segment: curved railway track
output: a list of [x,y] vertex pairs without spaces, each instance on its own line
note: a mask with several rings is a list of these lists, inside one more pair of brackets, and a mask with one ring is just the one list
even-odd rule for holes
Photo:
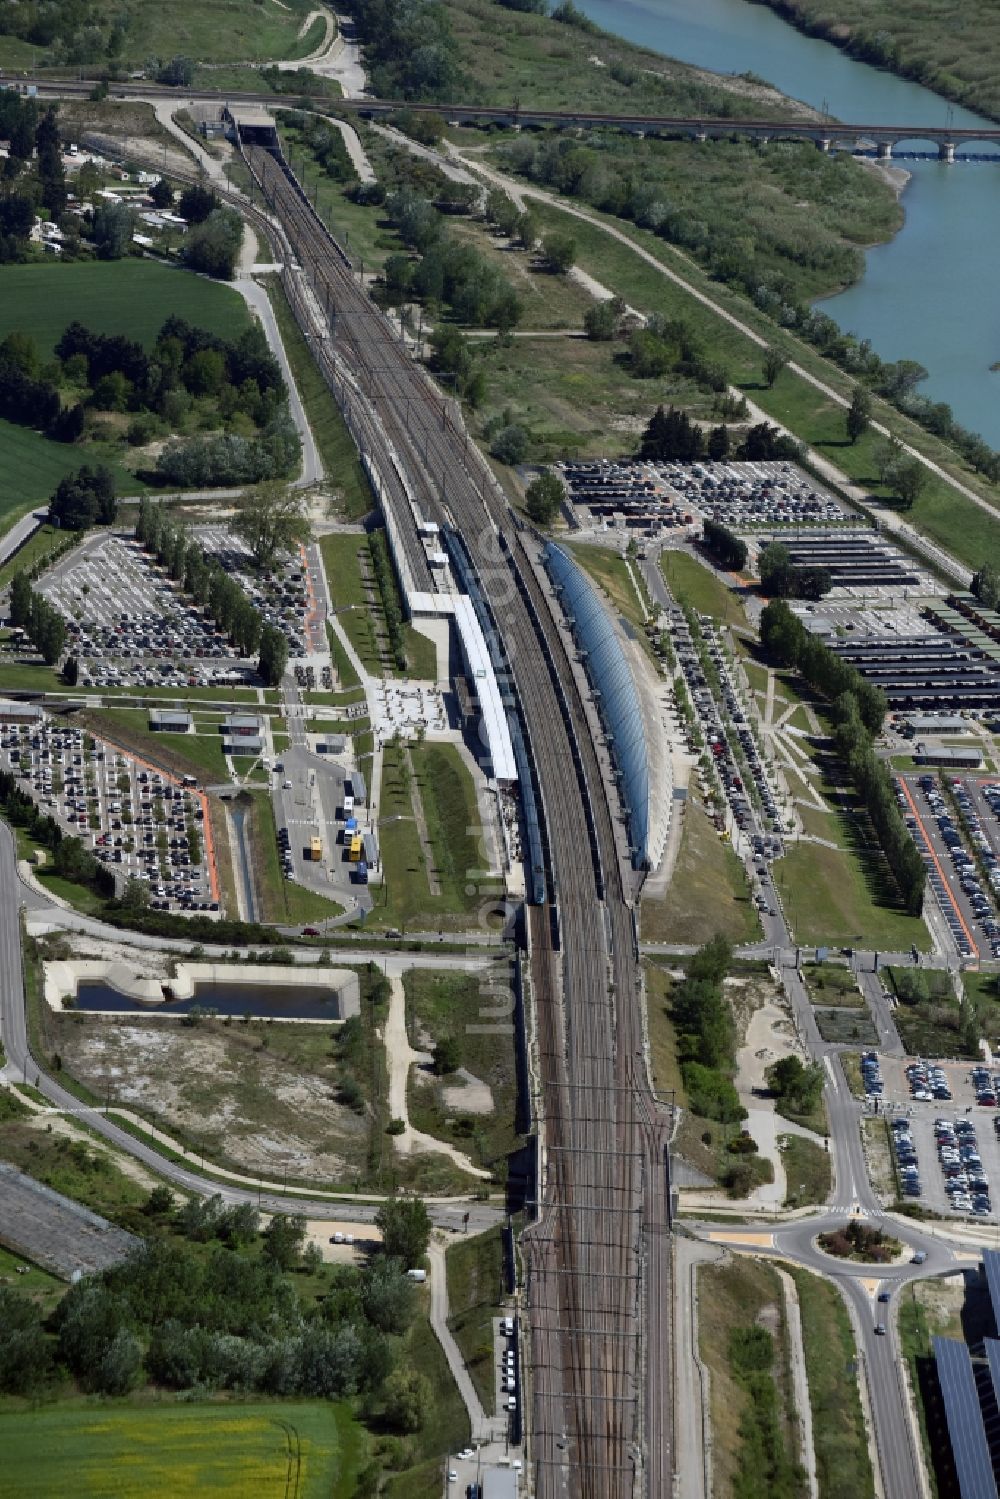
[[358,283],[347,259],[315,214],[285,164],[260,147],[247,146],[245,157],[331,323],[331,337],[313,345],[362,445],[378,456],[390,506],[406,516],[410,493],[423,515],[460,531],[502,632],[534,757],[550,856],[551,898],[558,912],[558,947],[549,906],[530,908],[529,930],[545,1127],[537,1219],[523,1236],[533,1388],[529,1436],[535,1494],[630,1499],[640,1493],[667,1499],[672,1471],[669,1311],[669,1221],[665,1145],[668,1121],[650,1092],[644,1061],[631,873],[619,865],[612,806],[572,669],[533,564],[531,538],[523,535],[451,404],[425,376]]

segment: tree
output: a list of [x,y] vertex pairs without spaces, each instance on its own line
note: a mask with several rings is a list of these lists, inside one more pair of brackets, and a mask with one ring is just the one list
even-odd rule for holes
[[545,236],[542,241],[541,253],[544,267],[555,274],[565,275],[574,264],[576,252],[576,242],[568,235],[553,233]]
[[393,1197],[382,1204],[375,1217],[375,1223],[382,1232],[384,1253],[389,1257],[400,1260],[407,1268],[416,1267],[426,1254],[432,1225],[425,1203],[421,1199]]
[[548,525],[555,519],[565,498],[565,490],[563,484],[555,474],[547,470],[529,484],[526,493],[526,512],[532,521],[540,525]]
[[181,258],[187,267],[218,279],[231,280],[234,275],[243,235],[242,219],[234,210],[216,207],[204,221],[193,226],[188,232],[181,251]]
[[971,584],[971,589],[976,598],[987,608],[997,610],[1000,606],[1000,568],[991,561],[986,561],[974,575]]
[[730,450],[730,443],[728,427],[723,424],[712,429],[709,434],[707,442],[706,455],[711,461],[723,461],[728,458]]
[[794,570],[791,561],[791,555],[787,547],[777,542],[771,542],[759,552],[758,569],[762,591],[770,596],[785,597],[790,591],[791,578]]
[[0,1392],[22,1396],[32,1394],[47,1383],[52,1373],[51,1345],[43,1330],[39,1310],[33,1302],[0,1285]]
[[158,1185],[152,1189],[143,1210],[150,1217],[163,1217],[172,1216],[175,1208],[175,1199],[170,1189],[163,1185]]
[[194,79],[195,67],[193,61],[189,58],[179,55],[174,57],[160,67],[157,73],[157,81],[168,86],[190,87]]
[[174,194],[172,186],[166,178],[161,177],[150,190],[150,196],[156,208],[171,208],[174,200]]
[[408,1434],[418,1431],[423,1425],[430,1402],[431,1394],[430,1387],[425,1377],[416,1370],[400,1366],[390,1373],[384,1384],[384,1412],[387,1423],[401,1433]]
[[99,260],[117,260],[128,254],[131,247],[134,224],[132,212],[125,203],[105,202],[94,210],[91,233]]
[[289,655],[289,648],[287,638],[280,629],[266,624],[260,629],[260,652],[258,660],[258,674],[268,687],[279,685],[287,667]]
[[362,1273],[360,1292],[361,1307],[368,1322],[380,1332],[397,1336],[404,1335],[416,1313],[416,1288],[408,1278],[400,1261],[386,1258],[380,1258],[373,1261]]
[[304,511],[304,502],[300,492],[280,482],[268,482],[243,495],[239,501],[233,529],[248,545],[255,565],[259,571],[271,571],[279,557],[289,554],[297,544],[309,538],[309,526]]
[[621,298],[615,297],[608,299],[603,299],[587,309],[584,315],[583,324],[588,337],[596,341],[609,341],[615,337],[619,327],[620,320],[625,310],[625,305]]
[[276,1214],[263,1232],[263,1258],[285,1272],[298,1264],[301,1258],[306,1232],[305,1219],[300,1215]]
[[212,190],[198,183],[194,183],[182,192],[178,207],[180,215],[191,225],[203,223],[215,209],[220,206],[218,197]]
[[911,509],[925,488],[927,481],[927,469],[917,458],[911,458],[898,466],[895,473],[892,486],[902,508]]
[[857,383],[852,392],[851,402],[846,414],[846,425],[848,437],[851,444],[856,444],[869,428],[871,418],[872,404],[871,392],[864,386]]
[[787,365],[787,357],[781,350],[769,345],[764,351],[763,360],[763,373],[766,386],[772,388],[781,372]]
[[455,1072],[461,1066],[461,1051],[457,1038],[451,1036],[440,1039],[433,1047],[433,1065],[435,1073],[440,1076]]
[[821,1064],[806,1065],[796,1056],[790,1055],[781,1058],[768,1069],[766,1074],[768,1085],[776,1097],[790,1106],[796,1112],[805,1114],[813,1111],[818,1105],[824,1083],[824,1070]]
[[517,424],[510,424],[500,429],[492,440],[490,448],[491,454],[501,462],[513,466],[523,462],[527,452],[528,437],[523,427]]
[[26,628],[30,619],[32,595],[31,583],[23,572],[17,571],[12,579],[9,598],[10,623],[16,628]]

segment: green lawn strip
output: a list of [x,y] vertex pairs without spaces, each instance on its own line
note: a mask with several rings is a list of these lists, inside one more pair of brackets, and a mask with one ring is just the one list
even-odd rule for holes
[[484,1233],[452,1243],[447,1249],[446,1262],[449,1309],[449,1324],[486,1413],[492,1414],[495,1404],[495,1361],[492,1319],[500,1314],[504,1296],[503,1271],[503,1252],[500,1227],[496,1227]]
[[[698,1267],[698,1335],[700,1356],[710,1371],[713,1485],[715,1493],[738,1493],[734,1485],[750,1461],[764,1461],[762,1449],[748,1441],[748,1431],[754,1429],[756,1412],[754,1398],[743,1382],[735,1376],[730,1357],[734,1337],[756,1327],[766,1327],[773,1341],[773,1362],[770,1371],[776,1389],[778,1422],[776,1435],[782,1446],[786,1461],[797,1461],[798,1445],[783,1290],[774,1267],[741,1256],[726,1264]],[[765,1493],[765,1488],[745,1488],[748,1494]],[[766,1461],[772,1462],[775,1454],[769,1450]]]
[[788,1266],[797,1286],[808,1381],[820,1499],[874,1499],[875,1487],[858,1387],[858,1356],[848,1313],[837,1290],[831,1283],[800,1268]]
[[481,820],[473,778],[453,744],[414,744],[410,750],[410,758],[421,797],[436,874],[442,886],[442,897],[450,907],[460,911],[471,907],[467,886],[475,883],[482,861],[477,833]]
[[335,488],[340,505],[349,520],[358,520],[374,508],[374,498],[354,441],[331,391],[312,355],[308,345],[299,328],[280,282],[276,277],[267,276],[264,280],[296,385],[329,482]]
[[434,641],[423,634],[411,624],[407,623],[403,625],[404,646],[407,663],[406,677],[418,681],[433,682],[437,680],[437,649]]
[[55,670],[40,663],[35,664],[3,659],[0,663],[0,691],[47,692],[57,692],[78,697],[80,690],[67,688]]
[[365,670],[374,676],[381,676],[389,667],[380,649],[377,623],[381,621],[381,606],[369,602],[362,579],[360,557],[367,552],[367,540],[363,533],[337,533],[321,537],[320,546],[333,605],[339,621]]
[[884,897],[880,881],[874,884],[867,857],[855,847],[831,849],[816,843],[798,842],[787,846],[786,854],[774,864],[774,879],[781,893],[785,914],[798,942],[804,945],[853,945],[868,949],[896,951],[907,950],[912,944],[926,951],[931,943],[923,921],[880,902]]
[[275,715],[281,710],[271,702],[260,703],[257,689],[232,687],[185,687],[180,688],[172,687],[145,687],[130,689],[100,688],[101,702],[109,707],[120,706],[116,699],[121,698],[129,702],[142,704],[147,702],[183,705],[189,703],[213,703],[221,709],[227,709],[234,703],[251,704],[263,715]]
[[[761,376],[762,351],[750,339],[636,255],[630,246],[608,235],[597,223],[588,223],[549,205],[532,201],[531,210],[542,227],[570,234],[577,243],[577,263],[634,305],[672,317],[680,317],[703,338],[712,355],[725,363],[733,382],[772,417],[786,424],[802,441],[826,454],[842,471],[876,495],[885,493],[873,468],[872,451],[877,435],[871,433],[854,446],[845,441],[843,409],[787,368],[769,390]],[[650,233],[608,218],[606,222],[766,339],[788,350],[796,362],[841,395],[850,396],[852,381],[808,346],[769,322],[742,298]],[[1000,546],[1000,513],[993,518],[932,473],[925,490],[907,518],[969,566],[977,567]],[[995,506],[997,492],[965,466],[950,449],[884,403],[876,401],[876,416],[901,438],[938,463]],[[588,209],[598,221],[604,217]]]
[[760,936],[760,924],[751,896],[746,874],[729,843],[721,838],[704,809],[689,793],[683,814],[685,819],[676,867],[664,897],[643,894],[640,909],[640,933],[643,942],[679,942],[700,944],[719,931],[736,944],[755,940]]
[[716,574],[689,553],[669,550],[661,553],[660,564],[665,580],[678,604],[687,604],[699,613],[708,615],[717,621],[732,625],[745,625],[744,609],[737,597]]
[[[29,538],[11,559],[0,568],[0,588],[5,588],[16,572],[29,572],[35,565],[43,562],[53,551],[62,546],[66,539],[66,532],[44,523]],[[19,518],[11,514],[9,518],[11,522]]]
[[488,973],[468,975],[412,969],[404,977],[410,1043],[416,1049],[424,1049],[421,1037],[430,1038],[430,1044],[449,1039],[455,1042],[460,1066],[489,1087],[493,1106],[490,1112],[463,1112],[460,1100],[446,1100],[443,1093],[454,1088],[461,1096],[462,1078],[451,1073],[440,1079],[418,1068],[411,1071],[408,1092],[409,1115],[415,1128],[456,1145],[478,1165],[504,1175],[504,1160],[519,1142],[515,1127],[517,1091],[512,1003],[509,1018],[496,1019],[505,997],[513,998],[509,975],[503,967]]
[[331,625],[327,621],[326,628],[333,666],[340,686],[344,691],[361,686],[361,680],[346,651]]
[[140,1493],[151,1499],[168,1499],[181,1493],[285,1495],[290,1474],[294,1474],[296,1499],[350,1499],[367,1442],[348,1402],[170,1403],[143,1404],[105,1403],[97,1407],[82,1401],[0,1415],[9,1490],[27,1499],[46,1499],[55,1494],[101,1495],[103,1499],[128,1499]]
[[785,1206],[796,1207],[824,1203],[829,1195],[832,1183],[830,1154],[820,1145],[797,1134],[778,1134],[786,1180]]
[[346,707],[366,702],[364,690],[360,686],[344,691],[306,691],[301,694],[302,700],[307,705],[314,705],[336,707]]
[[222,721],[222,714],[203,713],[195,718],[195,734],[150,732],[148,728],[148,712],[139,709],[103,708],[87,710],[80,715],[82,723],[98,736],[105,735],[125,750],[177,774],[193,773],[201,780],[225,781],[229,779],[222,748],[223,739],[218,727]]

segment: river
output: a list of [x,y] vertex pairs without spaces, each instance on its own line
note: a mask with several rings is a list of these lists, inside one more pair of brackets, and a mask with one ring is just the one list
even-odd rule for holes
[[[916,358],[930,373],[920,392],[951,405],[958,420],[1000,450],[1000,375],[988,369],[1000,356],[1000,306],[995,295],[995,246],[1000,240],[1000,163],[957,159],[953,167],[919,155],[934,149],[918,140],[903,144],[895,157],[912,175],[902,197],[906,223],[892,241],[868,251],[865,278],[823,305],[842,327],[868,339],[883,358]],[[829,43],[803,35],[764,6],[745,0],[574,0],[579,8],[606,30],[676,58],[722,73],[753,72],[787,93],[845,122],[873,124],[954,125],[993,124],[918,85],[854,60]],[[978,153],[988,148],[973,144],[967,150]]]

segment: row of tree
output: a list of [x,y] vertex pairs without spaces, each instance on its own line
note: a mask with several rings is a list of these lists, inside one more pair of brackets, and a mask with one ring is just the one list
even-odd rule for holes
[[87,850],[79,838],[64,835],[55,820],[41,812],[32,798],[20,788],[14,774],[0,771],[0,812],[9,823],[26,831],[34,845],[47,850],[51,867],[59,875],[74,882],[88,887],[105,897],[113,896],[115,888],[114,878],[110,871]]
[[61,615],[42,594],[32,589],[26,578],[19,571],[12,580],[10,599],[10,619],[13,626],[22,629],[47,665],[52,666],[57,663],[65,647],[67,636],[66,625]]
[[6,336],[0,346],[0,417],[12,423],[43,431],[52,440],[67,442],[75,441],[83,431],[84,411],[79,403],[64,409],[57,386],[49,380],[38,378],[38,363],[32,339],[16,331]]
[[770,597],[819,600],[829,592],[832,585],[832,577],[829,569],[819,566],[798,566],[793,563],[789,548],[774,540],[761,550],[758,561],[758,569],[762,591]]
[[874,752],[873,737],[881,731],[886,709],[885,695],[808,630],[781,599],[773,599],[762,612],[760,628],[762,646],[782,664],[797,669],[811,687],[829,700],[836,747],[864,804],[877,839],[908,910],[916,916],[922,909],[926,870],[922,859],[899,810],[888,769]]
[[49,521],[65,530],[76,532],[85,530],[94,525],[111,525],[116,521],[118,509],[115,478],[110,469],[103,465],[83,465],[75,473],[64,476],[59,482],[49,502]]
[[717,935],[704,944],[690,961],[685,978],[676,983],[671,993],[671,1004],[683,1081],[692,1111],[705,1117],[734,1123],[746,1114],[732,1081],[735,1065],[735,1027],[732,1012],[724,992],[724,980],[732,963],[732,947],[723,936]]
[[375,578],[379,590],[391,650],[398,669],[405,670],[407,661],[402,612],[385,533],[382,529],[369,533],[368,542]]
[[729,571],[740,572],[745,568],[748,556],[747,544],[733,532],[720,523],[710,519],[704,519],[702,541],[705,548],[719,565]]

